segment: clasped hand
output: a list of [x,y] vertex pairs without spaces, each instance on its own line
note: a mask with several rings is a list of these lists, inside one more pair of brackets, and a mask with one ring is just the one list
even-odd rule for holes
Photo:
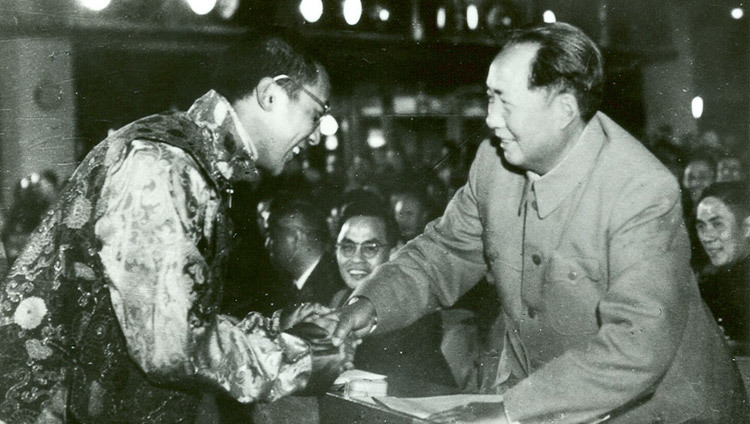
[[292,310],[282,312],[281,328],[288,333],[301,338],[307,342],[311,349],[313,364],[312,374],[306,388],[302,393],[307,395],[323,393],[329,388],[342,371],[353,367],[354,351],[360,340],[348,338],[346,342],[335,346],[331,342],[331,336],[338,323],[338,315],[334,313],[328,308],[315,304],[303,304]]

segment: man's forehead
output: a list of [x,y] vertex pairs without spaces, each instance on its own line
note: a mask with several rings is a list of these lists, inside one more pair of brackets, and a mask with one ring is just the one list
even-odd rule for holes
[[369,239],[382,238],[386,237],[385,224],[381,218],[369,216],[357,216],[347,220],[342,227],[341,238],[357,239],[356,241],[360,242]]
[[497,55],[490,66],[487,81],[487,86],[492,89],[513,82],[528,81],[528,76],[531,70],[531,66],[532,60],[536,57],[536,53],[539,47],[533,44],[525,43],[521,44],[513,44],[506,47]]

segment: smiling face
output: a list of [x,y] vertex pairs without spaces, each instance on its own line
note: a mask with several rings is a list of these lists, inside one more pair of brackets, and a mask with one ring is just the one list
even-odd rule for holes
[[504,158],[511,164],[542,175],[554,167],[566,153],[570,143],[555,130],[555,95],[544,88],[528,88],[532,62],[536,56],[538,46],[530,43],[509,45],[496,57],[490,67],[487,79],[488,110],[486,123],[500,141],[500,145]]
[[318,78],[314,85],[300,84],[306,91],[299,89],[291,96],[283,86],[299,84],[288,78],[282,78],[270,83],[278,87],[269,89],[271,94],[266,97],[259,95],[265,103],[263,118],[258,124],[262,130],[253,132],[258,135],[254,138],[258,151],[257,164],[275,175],[280,174],[288,162],[308,144],[315,145],[320,141],[320,131],[319,126],[320,120],[325,113],[325,107],[317,101],[327,102],[330,95],[330,85],[329,78],[324,69],[319,68]]
[[[347,220],[340,230],[337,240],[336,258],[341,276],[348,287],[355,289],[360,285],[362,281],[370,275],[376,267],[389,259],[389,249],[387,239],[386,225],[380,218],[371,216],[355,216]],[[371,258],[366,256],[368,249],[372,251],[378,250]],[[354,253],[347,252],[354,246]],[[375,249],[375,245],[380,246]]]
[[709,196],[701,200],[696,210],[697,230],[698,237],[713,266],[725,266],[730,265],[747,256],[750,251],[750,234],[748,234],[748,223],[739,222],[732,210],[722,201],[715,197]]

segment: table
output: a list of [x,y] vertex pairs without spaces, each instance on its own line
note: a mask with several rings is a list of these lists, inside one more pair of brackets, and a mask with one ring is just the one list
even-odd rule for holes
[[[370,403],[364,400],[346,397],[343,393],[328,393],[318,399],[319,407],[320,424],[425,424],[429,422],[379,405]],[[428,383],[417,382],[401,379],[397,377],[388,377],[388,395],[403,397],[421,397],[447,395],[461,393],[457,388]]]

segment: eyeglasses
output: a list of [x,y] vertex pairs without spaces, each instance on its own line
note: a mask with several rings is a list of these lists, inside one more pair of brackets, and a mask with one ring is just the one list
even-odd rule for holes
[[341,242],[336,244],[338,251],[345,257],[353,257],[357,251],[358,246],[359,247],[363,256],[368,259],[371,259],[377,256],[380,252],[382,248],[386,247],[386,245],[375,242],[354,243],[352,242]]
[[283,80],[288,80],[303,91],[305,93],[314,101],[323,108],[323,112],[321,115],[321,117],[329,112],[330,106],[328,102],[325,102],[301,84],[296,81],[287,75],[281,74],[273,78],[273,81],[278,83],[278,81]]

